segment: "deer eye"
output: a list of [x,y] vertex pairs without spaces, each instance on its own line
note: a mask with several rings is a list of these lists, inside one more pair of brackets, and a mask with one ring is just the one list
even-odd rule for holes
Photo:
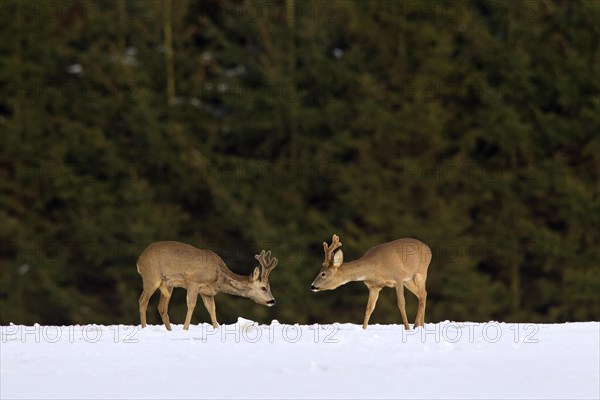
[[265,292],[267,291],[267,288],[265,287],[261,287],[261,290]]
[[325,277],[326,275],[326,273],[324,272],[320,274],[322,275],[320,276]]

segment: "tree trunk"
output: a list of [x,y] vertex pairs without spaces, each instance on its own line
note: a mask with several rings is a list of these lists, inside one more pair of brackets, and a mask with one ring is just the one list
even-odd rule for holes
[[286,0],[286,9],[289,40],[288,43],[288,68],[290,80],[289,85],[284,85],[290,87],[292,99],[291,97],[288,110],[289,116],[290,142],[290,156],[293,161],[297,161],[298,157],[298,134],[297,111],[298,104],[296,103],[299,101],[296,82],[296,56],[295,33],[295,0]]
[[172,33],[172,0],[163,0],[163,15],[164,45],[166,68],[166,80],[167,102],[168,105],[173,105],[175,98],[175,86],[174,65],[173,56]]

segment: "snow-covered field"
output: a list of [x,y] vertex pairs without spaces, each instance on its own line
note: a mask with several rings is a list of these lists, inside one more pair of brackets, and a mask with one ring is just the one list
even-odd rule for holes
[[215,331],[208,324],[194,325],[184,332],[181,325],[174,325],[171,333],[162,326],[150,326],[142,331],[136,326],[25,326],[13,325],[1,327],[0,354],[0,398],[373,398],[600,398],[600,323],[596,322],[545,325],[527,324],[448,322],[427,325],[425,329],[406,331],[399,325],[370,325],[366,331],[354,324],[314,325],[283,325],[275,321],[270,325],[261,325],[240,318],[236,324],[223,325]]

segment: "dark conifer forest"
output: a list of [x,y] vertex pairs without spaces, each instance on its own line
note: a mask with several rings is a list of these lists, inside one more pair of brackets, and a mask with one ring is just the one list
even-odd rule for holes
[[[323,264],[323,242],[339,234],[347,262],[359,257],[373,245],[404,237],[415,237],[431,246],[426,322],[459,321],[551,322],[600,320],[600,2],[593,0],[490,1],[232,0],[67,0],[63,1],[1,0],[0,9],[0,324],[139,324],[138,299],[143,285],[136,269],[136,258],[150,242],[173,239],[218,252],[233,272],[250,275],[260,250],[271,250],[280,262],[269,278],[278,305],[269,309],[237,296],[217,295],[217,314],[221,323],[233,323],[239,316],[265,323],[361,322],[368,293],[363,283],[350,283],[330,292],[312,293],[308,288]],[[393,289],[383,290],[370,323],[401,323]],[[171,322],[182,323],[186,312],[185,290],[175,289],[170,305]],[[198,303],[192,323],[209,322],[208,312]],[[149,323],[159,323],[156,294],[148,311]],[[417,298],[406,294],[410,322],[416,313]]]

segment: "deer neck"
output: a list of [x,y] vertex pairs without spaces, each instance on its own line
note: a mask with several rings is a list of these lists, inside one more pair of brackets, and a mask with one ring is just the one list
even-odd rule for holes
[[340,269],[344,277],[344,283],[355,281],[363,281],[368,279],[370,273],[372,273],[372,269],[369,263],[366,262],[361,259],[351,261],[343,264]]
[[228,269],[222,269],[219,278],[217,285],[218,291],[223,293],[245,297],[248,293],[249,277],[236,274]]

